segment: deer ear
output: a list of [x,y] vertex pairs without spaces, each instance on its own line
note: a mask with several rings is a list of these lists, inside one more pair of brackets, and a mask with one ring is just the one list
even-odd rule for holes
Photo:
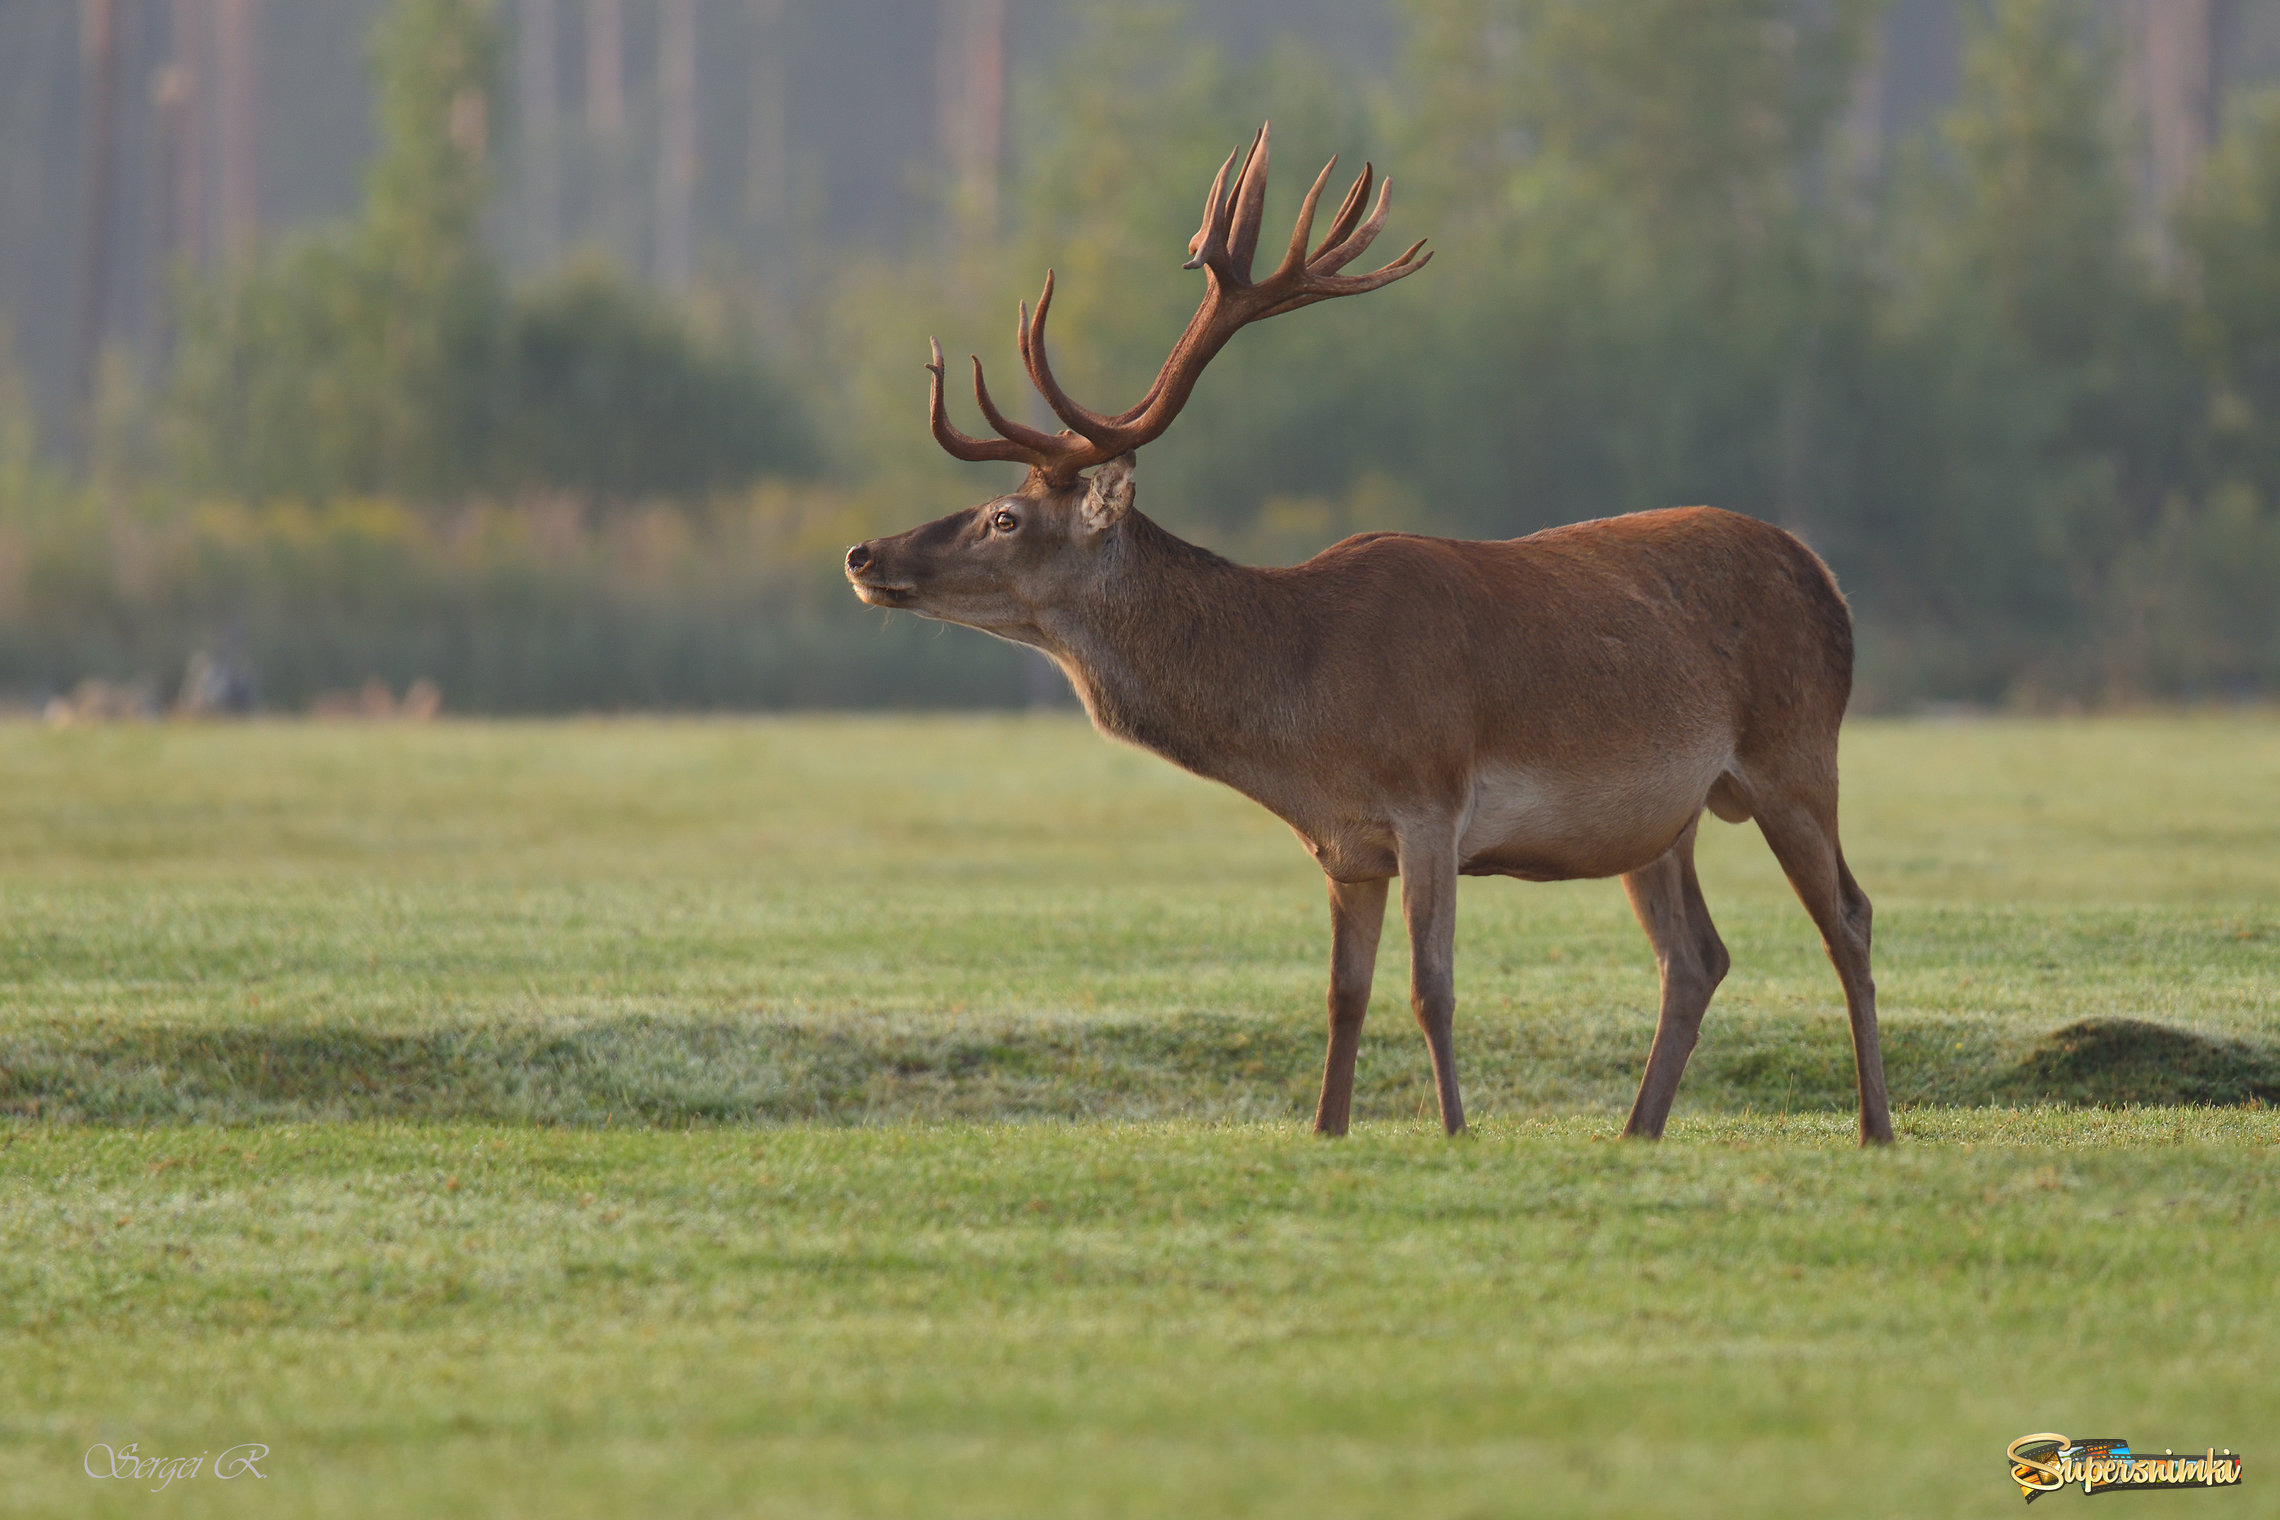
[[1086,527],[1093,532],[1103,531],[1120,521],[1132,505],[1135,493],[1136,456],[1129,451],[1100,466],[1085,481],[1085,495],[1079,511]]

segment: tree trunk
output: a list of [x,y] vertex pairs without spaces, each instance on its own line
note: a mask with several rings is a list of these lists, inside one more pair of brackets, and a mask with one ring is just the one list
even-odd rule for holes
[[74,357],[74,415],[84,458],[93,441],[95,397],[107,309],[117,143],[119,40],[115,0],[82,0],[85,128],[81,139],[82,228]]
[[2190,185],[2210,147],[2215,120],[2214,57],[2215,0],[2133,0],[2129,20],[2130,74],[2142,133],[2141,204],[2151,243],[2164,266],[2174,264],[2175,252],[2167,223],[2180,195]]
[[787,240],[790,207],[789,128],[785,50],[784,0],[751,0],[752,33],[746,178],[746,213],[762,275],[772,288],[782,280],[779,265]]
[[260,122],[257,0],[213,0],[220,160],[219,189],[222,253],[238,260],[251,255],[259,235]]
[[998,216],[998,172],[1002,134],[1006,0],[942,0],[937,56],[937,131],[940,156],[946,172],[944,227],[953,257],[966,260],[987,247],[996,232]]
[[686,289],[693,277],[695,248],[694,207],[698,165],[697,57],[698,45],[695,0],[661,0],[658,46],[659,146],[655,240],[656,278],[672,290]]
[[518,0],[516,45],[517,121],[524,199],[523,241],[533,264],[543,265],[554,257],[559,248],[561,197],[558,84],[559,45],[556,0]]
[[625,223],[625,161],[624,20],[621,0],[587,0],[584,39],[586,74],[586,123],[592,147],[587,195],[588,231],[599,233],[603,245],[630,264],[637,262]]

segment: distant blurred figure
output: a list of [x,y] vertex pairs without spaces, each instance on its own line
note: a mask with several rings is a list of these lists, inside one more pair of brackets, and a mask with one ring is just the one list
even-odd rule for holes
[[311,715],[320,718],[352,718],[425,722],[435,717],[441,706],[440,689],[434,681],[423,677],[410,684],[400,702],[396,700],[387,682],[377,675],[368,679],[357,692],[330,691],[319,694],[311,705]]
[[199,649],[189,657],[175,708],[179,715],[197,717],[246,715],[258,709],[260,697],[259,681],[242,651],[242,639],[234,627],[224,638],[217,653]]
[[158,704],[155,691],[147,678],[119,683],[92,677],[81,681],[69,696],[55,696],[45,705],[44,716],[51,725],[61,727],[79,724],[142,720],[158,717]]

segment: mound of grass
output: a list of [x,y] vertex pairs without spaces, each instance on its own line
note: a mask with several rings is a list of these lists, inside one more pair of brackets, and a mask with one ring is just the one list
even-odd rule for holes
[[[402,1119],[667,1127],[755,1124],[866,1124],[957,1119],[1302,1120],[1313,1110],[1322,1040],[1314,1026],[1192,1012],[1149,1018],[943,1020],[903,1017],[676,1019],[644,1014],[560,1023],[460,1022],[412,1029],[297,1023],[20,1028],[0,1040],[0,1113],[105,1124]],[[2128,1018],[2072,1023],[2011,1060],[1985,1022],[1912,1019],[1885,1031],[1891,1091],[1902,1105],[2233,1105],[2280,1102],[2280,1057],[2269,1047]],[[1463,1029],[1462,1060],[1473,1109],[1484,1116],[1583,1106],[1610,1112],[1629,1099],[1647,1030],[1504,1018]],[[1840,1018],[1753,1018],[1712,1027],[1682,1089],[1693,1111],[1850,1113],[1855,1105],[1850,1044]],[[1388,1019],[1366,1035],[1355,1111],[1376,1120],[1414,1118],[1430,1107],[1426,1055],[1414,1034]]]
[[2100,1106],[2197,1104],[2221,1106],[2280,1103],[2280,1051],[2244,1041],[2217,1038],[2140,1019],[2116,1018],[2078,1021],[2051,1033],[2023,1058],[2003,1085],[2022,1098]]
[[706,1021],[638,1016],[560,1025],[454,1024],[407,1031],[323,1025],[129,1026],[104,1031],[17,1038],[0,1048],[0,1110],[60,1120],[139,1124],[193,1121],[307,1121],[396,1118],[670,1127],[747,1123],[852,1123],[941,1118],[1257,1117],[1286,1110],[1305,1055],[1291,1034],[1205,1014],[1144,1022],[951,1024],[891,1019]]

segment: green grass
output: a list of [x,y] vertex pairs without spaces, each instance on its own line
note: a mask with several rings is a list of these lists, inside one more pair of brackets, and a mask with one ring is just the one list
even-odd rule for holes
[[[1351,1142],[1307,1139],[1326,939],[1318,878],[1287,834],[1247,804],[1055,719],[0,730],[0,1181],[0,1492],[24,1514],[661,1515],[1999,1514],[2016,1510],[2000,1450],[2034,1429],[2249,1453],[2240,1491],[2116,1500],[2148,1511],[2280,1515],[2269,1466],[2280,1421],[2280,1173],[2271,1097],[2280,1009],[2280,721],[2215,718],[1852,727],[1845,759],[1847,851],[1878,907],[1878,963],[1903,1146],[1884,1156],[1850,1149],[1849,1060],[1835,979],[1753,830],[1705,825],[1704,887],[1735,957],[1664,1147],[1608,1142],[1652,1030],[1652,964],[1614,884],[1466,883],[1459,943],[1459,1048],[1478,1134],[1438,1140],[1391,932]],[[95,1441],[173,1455],[268,1443],[264,1481],[94,1482],[80,1466]],[[2064,1107],[2127,1098],[2237,1106]]]
[[[113,1121],[411,1116],[665,1123],[1007,1116],[1264,1118],[1306,1113],[1315,1079],[1327,934],[1319,876],[1279,824],[1245,801],[1058,719],[67,730],[0,728],[0,1108]],[[1847,844],[1878,909],[1878,963],[1893,1091],[1900,1103],[2280,1096],[2271,1050],[2280,935],[2280,722],[2216,720],[1854,726],[1846,755]],[[1460,1062],[1476,1115],[1607,1109],[1627,1102],[1652,1029],[1653,965],[1616,883],[1466,883],[1459,939]],[[1835,976],[1754,828],[1706,824],[1701,872],[1735,962],[1681,1096],[1682,1111],[1839,1110],[1850,1103],[1850,1059]],[[1430,1086],[1405,1004],[1405,942],[1389,933],[1357,1099],[1362,1116],[1413,1117]],[[2200,1041],[2191,1081],[2163,1081],[2127,1061],[2044,1048],[2053,1030],[2113,1019],[2159,1022]]]
[[1608,1142],[1598,1121],[1493,1122],[1467,1144],[1381,1124],[1331,1147],[1284,1126],[974,1126],[615,1133],[398,1125],[19,1131],[9,1155],[5,1294],[17,1321],[0,1379],[0,1481],[25,1513],[144,1514],[152,1495],[81,1472],[93,1441],[185,1456],[257,1439],[274,1450],[265,1487],[185,1482],[163,1497],[184,1514],[510,1515],[2009,1514],[1999,1455],[2012,1437],[2044,1429],[2250,1452],[2250,1487],[2204,1502],[2229,1515],[2279,1513],[2267,1473],[2280,1407],[2270,1283],[2280,1275],[2280,1127],[2269,1112],[2137,1111],[2128,1115],[1910,1114],[1896,1155],[1859,1156],[1841,1119],[1683,1121],[1659,1151]]

